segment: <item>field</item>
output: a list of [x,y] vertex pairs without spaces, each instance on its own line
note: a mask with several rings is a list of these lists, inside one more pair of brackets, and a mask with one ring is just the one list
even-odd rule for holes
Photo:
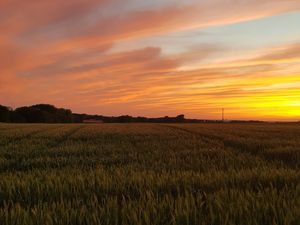
[[157,225],[272,225],[300,225],[300,124],[111,124],[89,125],[81,124],[64,125],[60,124],[46,125],[0,124],[0,225],[7,225],[146,225],[150,224]]

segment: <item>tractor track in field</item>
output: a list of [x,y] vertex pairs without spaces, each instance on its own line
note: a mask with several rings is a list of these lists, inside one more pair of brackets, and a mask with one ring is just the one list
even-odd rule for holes
[[224,139],[222,137],[215,135],[206,135],[202,133],[181,127],[169,125],[166,125],[160,124],[160,126],[170,128],[176,130],[182,131],[186,133],[192,134],[198,136],[200,136],[204,142],[208,143],[211,142],[211,139],[218,140],[216,141],[221,141],[221,143]]
[[81,125],[76,127],[72,129],[71,129],[68,131],[63,135],[57,139],[53,142],[48,144],[48,145],[45,146],[49,148],[54,148],[59,146],[68,140],[68,138],[72,136],[74,134],[86,126],[83,125]]
[[[80,130],[84,127],[86,126],[82,125],[81,126],[77,126],[66,131],[63,135],[58,138],[54,138],[54,140],[50,140],[50,141],[39,146],[35,149],[33,150],[37,153],[33,155],[32,154],[30,159],[39,158],[41,153],[45,151],[45,150],[49,151],[58,147],[68,140],[71,136]],[[24,157],[15,157],[10,153],[7,154],[3,156],[10,161],[7,165],[0,169],[0,174],[5,172],[10,171],[10,168],[15,168],[14,171],[26,171],[30,170],[30,168],[19,166],[22,165],[22,161],[24,160]],[[36,132],[31,132],[29,136],[29,134],[24,138],[30,138],[34,135],[42,132],[34,131]],[[49,129],[43,129],[43,131],[47,131],[60,128],[63,126],[61,126]]]
[[177,130],[195,135],[199,137],[204,141],[208,143],[213,139],[221,142],[224,146],[224,148],[226,148],[236,153],[237,152],[245,154],[249,154],[255,157],[258,157],[266,162],[272,163],[280,161],[280,162],[285,164],[288,168],[294,169],[294,166],[289,164],[290,163],[280,160],[272,159],[268,158],[263,154],[264,150],[269,149],[259,145],[255,146],[255,148],[252,148],[246,145],[243,147],[241,147],[239,142],[234,140],[230,139],[223,138],[219,136],[210,134],[208,135],[195,131],[181,127],[169,125],[166,125],[160,124],[160,126],[170,128],[176,130]]
[[[37,134],[38,134],[51,130],[58,129],[62,127],[62,124],[61,126],[51,127],[38,129],[28,133],[27,134],[20,137],[16,139],[14,139],[14,144],[18,144],[22,142],[24,140],[32,137]],[[12,143],[10,142],[3,143],[1,144],[0,142],[0,148],[6,147],[10,145]]]
[[23,126],[19,125],[21,126],[12,126],[0,127],[0,132],[2,132],[14,130],[18,130],[22,129],[23,130],[31,127],[33,126]]

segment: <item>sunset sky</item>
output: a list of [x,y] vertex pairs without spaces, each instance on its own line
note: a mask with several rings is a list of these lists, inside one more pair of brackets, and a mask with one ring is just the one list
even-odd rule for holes
[[64,0],[0,0],[0,104],[15,107],[40,103],[50,103],[59,107],[70,108],[73,112],[108,115],[173,116],[183,113],[190,118],[220,119],[221,108],[226,108],[226,119],[295,120],[300,120],[300,0],[294,0]]

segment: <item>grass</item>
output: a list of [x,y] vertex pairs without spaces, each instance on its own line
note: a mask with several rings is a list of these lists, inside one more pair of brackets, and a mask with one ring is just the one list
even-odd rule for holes
[[7,225],[114,225],[176,225],[300,225],[300,126],[296,124],[119,124],[84,125],[42,125],[0,124],[0,225]]

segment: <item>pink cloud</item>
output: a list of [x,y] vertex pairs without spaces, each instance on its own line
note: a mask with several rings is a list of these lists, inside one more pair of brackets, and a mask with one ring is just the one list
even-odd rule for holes
[[[73,108],[83,113],[87,107],[95,114],[99,110],[112,114],[114,109],[122,110],[127,114],[133,114],[135,110],[146,113],[151,112],[151,107],[163,112],[160,108],[165,108],[166,112],[174,112],[182,108],[194,113],[200,108],[206,109],[205,113],[220,106],[215,99],[222,98],[221,103],[236,107],[235,102],[245,103],[249,97],[260,99],[261,95],[272,94],[267,90],[255,90],[256,85],[264,84],[258,77],[272,77],[275,70],[284,77],[287,70],[285,65],[279,70],[278,61],[299,58],[299,45],[285,46],[260,57],[217,68],[199,69],[192,71],[179,71],[180,67],[187,62],[200,62],[211,55],[225,50],[222,46],[204,45],[190,49],[182,54],[164,55],[160,46],[152,46],[131,51],[112,53],[111,48],[120,41],[132,40],[147,36],[153,37],[159,34],[168,34],[188,29],[233,23],[294,11],[300,9],[299,1],[272,1],[264,0],[246,1],[220,0],[199,2],[195,1],[191,4],[181,5],[179,1],[177,5],[150,9],[138,8],[117,13],[110,9],[119,1],[98,0],[42,1],[0,0],[0,102],[12,106],[45,102]],[[128,109],[118,106],[128,104]],[[250,83],[254,79],[258,79],[256,84]],[[290,96],[286,89],[283,95]]]

